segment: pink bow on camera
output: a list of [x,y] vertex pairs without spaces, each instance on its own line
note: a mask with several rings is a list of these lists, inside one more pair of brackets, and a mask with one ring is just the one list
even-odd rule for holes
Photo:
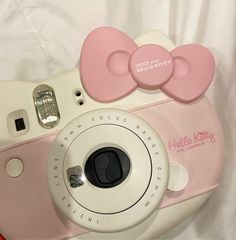
[[210,51],[206,48],[200,45],[194,44],[184,45],[176,48],[170,52],[159,45],[152,44],[148,44],[138,47],[135,42],[123,33],[115,29],[108,27],[102,27],[91,32],[85,41],[81,51],[80,67],[82,83],[87,93],[95,100],[101,102],[110,102],[118,100],[132,92],[138,87],[151,90],[160,89],[170,97],[181,102],[190,102],[196,100],[205,92],[212,80],[215,66],[214,59]]

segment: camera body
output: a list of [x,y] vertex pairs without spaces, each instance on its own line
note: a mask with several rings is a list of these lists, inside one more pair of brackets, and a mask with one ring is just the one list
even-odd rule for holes
[[[224,140],[221,125],[214,109],[204,95],[210,81],[196,83],[194,77],[190,76],[192,80],[186,83],[185,77],[191,69],[194,76],[200,77],[194,69],[195,64],[199,64],[212,72],[212,58],[207,55],[207,61],[200,59],[189,67],[183,57],[175,56],[181,49],[172,53],[173,58],[166,52],[175,48],[172,42],[163,34],[157,31],[145,34],[132,43],[130,39],[124,40],[124,34],[114,29],[104,27],[92,32],[86,40],[82,50],[80,66],[81,72],[76,68],[53,77],[39,83],[15,82],[0,82],[1,111],[0,164],[0,187],[1,191],[0,206],[0,232],[8,239],[147,239],[159,236],[197,211],[203,204],[218,185],[223,164]],[[198,89],[199,93],[178,89],[179,82],[191,88]],[[174,77],[179,80],[177,85],[167,86],[169,79]],[[117,46],[113,44],[112,38],[116,38]],[[112,54],[104,49],[113,49]],[[152,61],[146,59],[153,54]],[[157,49],[156,44],[163,47]],[[210,60],[211,66],[206,65]],[[158,60],[154,57],[159,54]]]

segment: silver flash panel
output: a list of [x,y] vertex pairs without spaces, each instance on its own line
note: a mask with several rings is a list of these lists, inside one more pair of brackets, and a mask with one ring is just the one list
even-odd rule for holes
[[44,84],[36,87],[33,93],[34,106],[35,106],[36,111],[39,123],[43,128],[50,129],[54,127],[59,123],[60,119],[60,115],[54,91],[50,86]]

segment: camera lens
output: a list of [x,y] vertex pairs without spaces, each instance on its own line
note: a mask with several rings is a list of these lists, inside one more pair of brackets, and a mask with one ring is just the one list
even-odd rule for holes
[[101,188],[110,188],[114,187],[118,185],[125,180],[129,173],[130,169],[130,161],[126,153],[118,148],[110,147],[105,147],[97,150],[90,155],[85,165],[85,174],[88,180],[94,185]]

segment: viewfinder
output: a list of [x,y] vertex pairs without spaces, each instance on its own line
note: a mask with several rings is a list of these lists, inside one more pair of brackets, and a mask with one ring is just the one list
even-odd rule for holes
[[26,129],[25,123],[23,118],[19,118],[15,120],[15,124],[16,128],[17,131],[21,131]]

